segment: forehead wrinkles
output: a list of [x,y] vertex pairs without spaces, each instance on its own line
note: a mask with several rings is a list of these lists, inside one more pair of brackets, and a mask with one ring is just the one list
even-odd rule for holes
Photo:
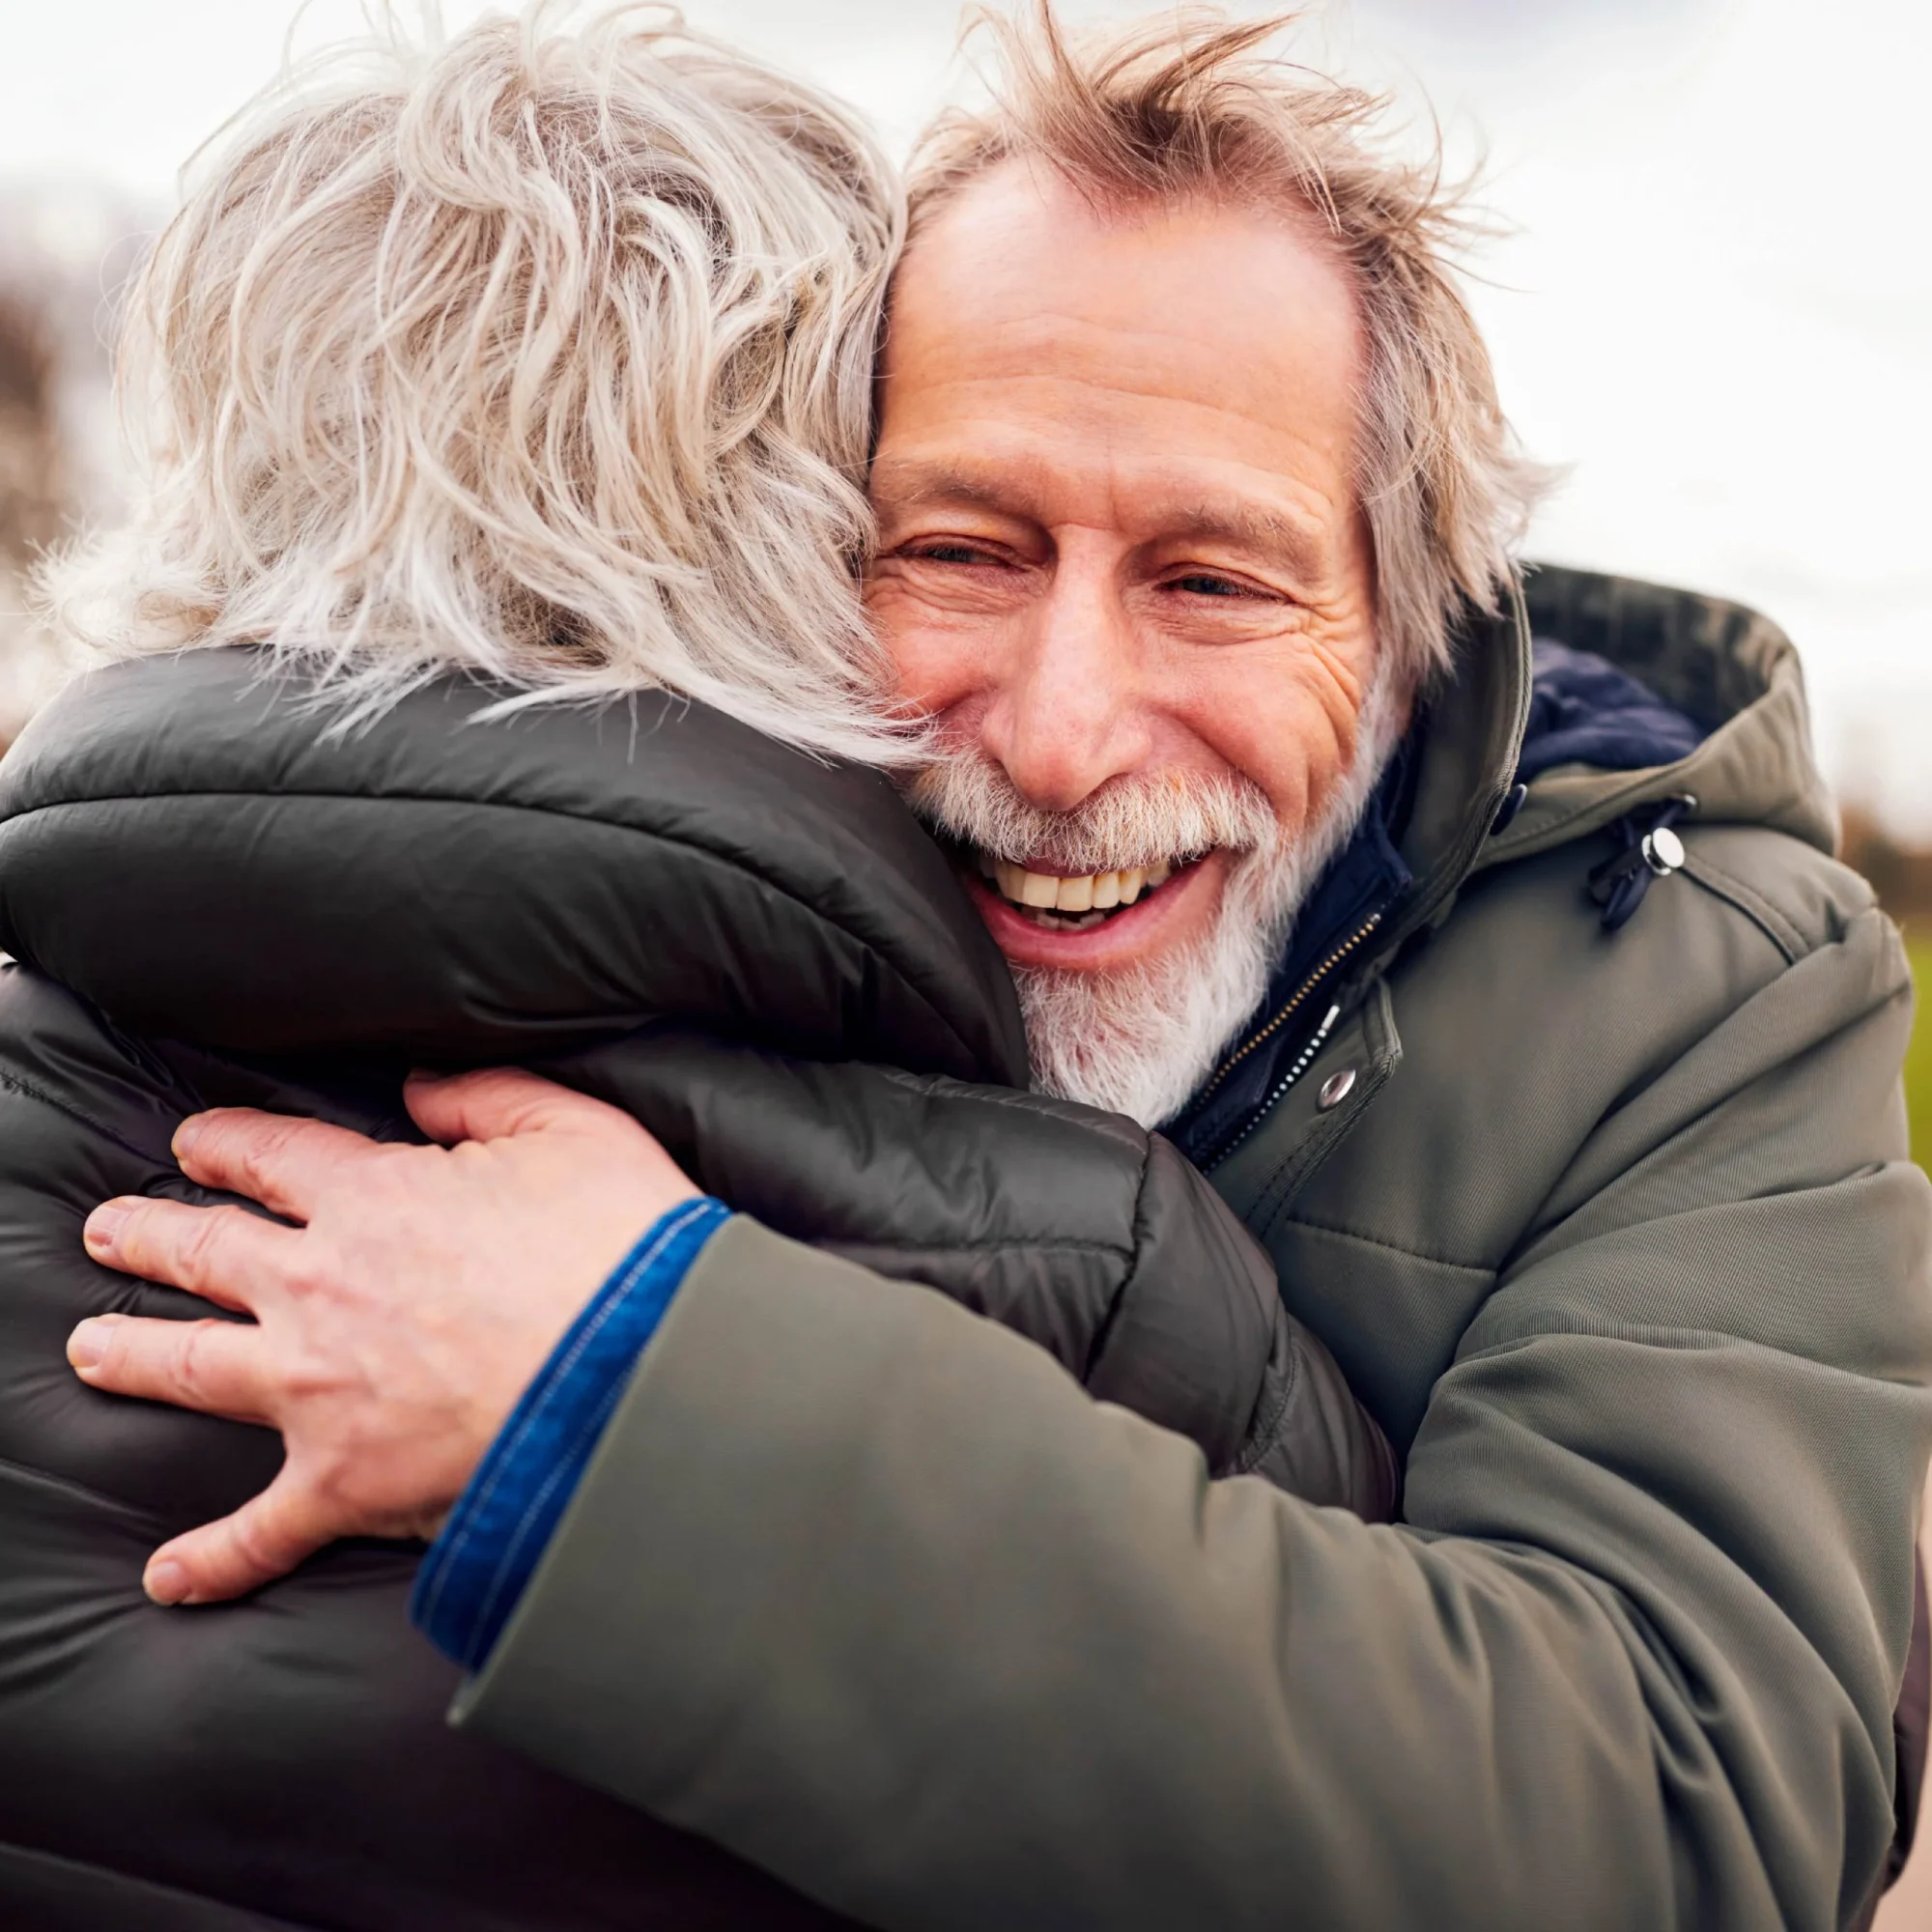
[[963,345],[956,355],[936,340],[927,353],[883,374],[879,383],[880,427],[874,481],[883,482],[894,465],[966,453],[1032,469],[1109,459],[1143,467],[1172,489],[1183,488],[1182,473],[1225,471],[1265,485],[1326,485],[1350,466],[1359,430],[1358,387],[1353,374],[1306,362],[1274,373],[1240,366],[1204,342],[1185,367],[1178,357],[1159,368],[1134,369],[1119,356],[1072,369],[1043,347],[1038,355],[988,362]]
[[979,358],[943,364],[937,351],[906,385],[883,387],[884,448],[995,434],[1015,443],[1019,455],[1108,452],[1172,477],[1195,468],[1249,470],[1259,476],[1316,479],[1350,464],[1359,432],[1358,385],[1353,371],[1308,362],[1270,372],[1236,362],[1225,348],[1196,342],[1188,354],[1137,367],[1124,355],[1092,357],[1077,368],[1043,344],[1036,355],[991,362]]

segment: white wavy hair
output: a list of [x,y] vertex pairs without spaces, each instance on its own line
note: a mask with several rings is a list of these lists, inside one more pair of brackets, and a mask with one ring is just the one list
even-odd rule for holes
[[816,752],[892,762],[904,734],[881,715],[882,664],[854,589],[872,528],[863,494],[878,317],[904,223],[895,176],[858,117],[815,90],[688,30],[669,7],[623,5],[583,19],[567,0],[442,34],[430,8],[416,36],[384,13],[372,37],[292,67],[193,162],[186,200],[137,276],[126,313],[119,382],[140,480],[131,519],[44,569],[41,602],[59,628],[95,659],[247,642],[318,675],[355,720],[451,667],[505,681],[527,702],[667,687]]

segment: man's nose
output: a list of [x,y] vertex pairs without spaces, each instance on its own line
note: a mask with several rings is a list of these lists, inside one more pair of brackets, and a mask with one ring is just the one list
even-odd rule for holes
[[985,715],[983,745],[1029,802],[1046,810],[1070,810],[1114,776],[1139,768],[1149,756],[1151,739],[1140,696],[1140,650],[1120,596],[1106,570],[1063,557],[1040,602],[1032,611],[1006,688]]

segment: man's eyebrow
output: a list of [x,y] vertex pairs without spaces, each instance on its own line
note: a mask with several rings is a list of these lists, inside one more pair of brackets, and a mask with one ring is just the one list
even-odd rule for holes
[[966,504],[1006,515],[1029,515],[1029,493],[1022,479],[1015,488],[1015,479],[1008,474],[997,484],[978,477],[969,469],[950,466],[940,467],[916,462],[874,466],[874,488],[883,480],[893,485],[894,507],[922,508],[937,503]]
[[1173,517],[1161,520],[1162,536],[1219,541],[1278,557],[1304,578],[1321,574],[1326,560],[1326,549],[1321,532],[1289,514],[1259,502],[1241,498],[1190,503]]

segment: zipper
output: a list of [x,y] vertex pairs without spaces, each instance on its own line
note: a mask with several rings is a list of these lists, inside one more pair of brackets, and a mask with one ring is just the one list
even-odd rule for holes
[[[1236,1064],[1286,1025],[1309,995],[1381,925],[1384,913],[1378,911],[1322,960],[1277,1013],[1222,1066],[1203,1094],[1210,1094]],[[1340,1016],[1340,1006],[1332,1004],[1284,1077],[1257,1107],[1238,1131],[1199,1163],[1206,1172],[1230,1156],[1255,1130],[1272,1109],[1304,1073],[1324,1045]]]
[[[1382,923],[1383,913],[1378,910],[1356,931],[1324,958],[1264,1027],[1249,1038],[1220,1068],[1197,1096],[1196,1106],[1210,1096],[1236,1065],[1281,1029],[1293,1016],[1305,999],[1336,967],[1366,941]],[[1332,1013],[1322,1029],[1322,1038],[1333,1017]],[[1271,1106],[1277,1094],[1266,1104]]]
[[1282,1097],[1293,1087],[1321,1050],[1340,1016],[1340,1005],[1331,1005],[1317,1029],[1284,1077],[1261,1104],[1238,1133],[1213,1156],[1214,1165],[1230,1156],[1257,1128]]
[[[1506,740],[1511,766],[1494,780],[1480,811],[1470,815],[1452,852],[1405,903],[1398,938],[1424,927],[1466,876],[1490,833],[1497,810],[1510,790],[1528,714],[1531,692],[1528,659],[1529,623],[1520,573],[1511,583],[1502,627],[1513,636],[1520,673],[1517,681],[1513,716]],[[1384,913],[1378,910],[1321,963],[1271,1020],[1224,1064],[1197,1096],[1203,1102],[1215,1092],[1233,1068],[1284,1026],[1320,983],[1384,923]],[[1309,1049],[1231,1141],[1196,1162],[1203,1170],[1211,1169],[1247,1139],[1301,1073],[1326,1037],[1334,1015],[1325,1018]]]

